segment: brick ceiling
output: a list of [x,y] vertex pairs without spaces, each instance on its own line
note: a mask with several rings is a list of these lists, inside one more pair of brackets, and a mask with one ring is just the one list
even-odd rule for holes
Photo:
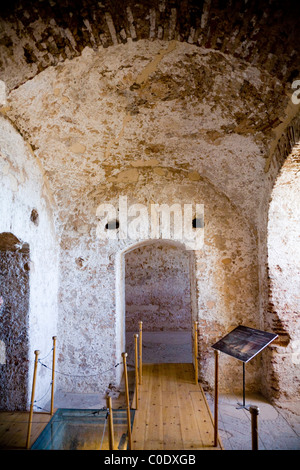
[[[93,0],[42,0],[38,1],[14,0],[1,5],[4,24],[1,36],[1,58],[3,67],[7,59],[16,53],[17,43],[21,41],[25,60],[30,65],[34,64],[36,73],[51,65],[55,65],[66,58],[78,56],[86,46],[97,48],[125,42],[129,39],[159,39],[168,40],[175,39],[208,48],[216,49],[247,61],[270,72],[283,82],[290,82],[299,75],[299,47],[299,24],[300,12],[299,3],[295,1],[226,0],[140,0],[139,2],[130,0],[104,0],[100,2]],[[37,35],[36,29],[39,23],[44,25]]]

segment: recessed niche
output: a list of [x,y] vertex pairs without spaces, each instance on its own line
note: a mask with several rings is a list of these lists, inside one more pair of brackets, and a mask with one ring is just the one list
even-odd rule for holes
[[23,242],[11,233],[0,233],[0,266],[1,280],[0,285],[1,313],[1,340],[5,345],[5,364],[1,365],[0,390],[0,409],[9,411],[18,410],[25,411],[27,404],[28,364],[28,356],[29,340],[28,335],[29,327],[29,299],[30,295],[29,276],[30,258],[29,245]]
[[192,223],[192,227],[195,228],[203,228],[204,226],[204,222],[202,218],[201,217],[197,217],[193,219]]
[[110,230],[115,230],[119,228],[119,220],[111,220],[113,221],[109,221],[105,226],[105,229]]
[[30,263],[29,262],[25,262],[24,266],[24,270],[26,271],[30,271]]
[[81,257],[79,257],[75,259],[75,262],[78,268],[82,268],[84,266],[84,262],[85,260]]
[[39,222],[39,215],[36,209],[32,209],[30,217],[31,222],[35,223],[33,224],[37,226],[38,226]]

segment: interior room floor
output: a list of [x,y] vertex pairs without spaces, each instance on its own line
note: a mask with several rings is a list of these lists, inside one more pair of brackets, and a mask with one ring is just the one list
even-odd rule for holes
[[[259,409],[258,423],[259,449],[264,450],[291,450],[300,449],[300,401],[287,404],[283,407],[275,406],[268,402],[261,394],[247,394],[246,399],[246,405],[256,405]],[[242,402],[242,397],[229,394],[220,394],[219,401],[219,433],[225,450],[251,450],[251,416],[248,410],[239,408],[238,403]],[[187,331],[174,332],[169,331],[165,332],[143,332],[143,362],[149,363],[166,362],[192,362],[192,354],[191,333]],[[132,338],[134,333],[130,332],[126,337],[129,353],[129,361],[133,361],[133,345]],[[214,397],[206,393],[208,403],[213,414],[214,408]]]
[[[293,408],[293,412],[291,410],[270,404],[262,395],[256,394],[246,394],[246,406],[255,405],[259,407],[258,424],[258,444],[259,450],[300,450],[300,402],[296,403],[290,403],[288,408]],[[220,394],[219,399],[219,434],[225,450],[251,450],[251,414],[247,409],[239,408],[238,404],[243,400],[241,398],[231,394]],[[206,393],[207,400],[212,412],[214,407],[214,397]]]
[[[259,409],[258,423],[259,443],[259,450],[291,450],[300,449],[300,403],[290,403],[284,407],[275,406],[271,404],[261,395],[246,395],[246,405],[257,405]],[[237,403],[242,401],[242,397],[220,394],[219,401],[219,433],[225,450],[246,450],[251,449],[251,417],[249,411],[242,409],[238,409]],[[192,362],[191,332],[169,332],[143,332],[143,363],[166,363],[170,362],[177,363]],[[59,394],[56,399],[55,407],[93,408],[105,406],[105,401],[97,394],[83,396],[79,394]],[[129,369],[134,363],[134,332],[128,332],[126,339]],[[208,403],[213,414],[214,398],[206,393]],[[115,399],[118,400],[118,390],[115,390]]]

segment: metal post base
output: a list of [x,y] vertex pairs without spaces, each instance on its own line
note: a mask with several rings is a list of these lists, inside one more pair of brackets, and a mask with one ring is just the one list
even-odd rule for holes
[[240,403],[236,403],[239,405],[235,408],[238,409],[245,409],[249,411],[249,410],[252,405],[247,405]]

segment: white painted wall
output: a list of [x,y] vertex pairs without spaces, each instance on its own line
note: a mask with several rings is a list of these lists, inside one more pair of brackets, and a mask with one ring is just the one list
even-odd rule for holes
[[[30,361],[28,389],[23,391],[28,395],[28,404],[30,400],[33,373],[34,351],[40,349],[40,358],[45,357],[52,348],[52,336],[57,335],[57,318],[58,312],[57,303],[58,281],[58,247],[54,224],[53,205],[45,177],[38,162],[22,137],[7,119],[0,117],[0,233],[5,232],[13,233],[20,240],[30,245],[30,300],[29,323],[29,344],[28,359]],[[48,391],[52,373],[39,365],[36,389],[36,400],[40,399]],[[36,226],[30,219],[32,208],[37,209],[39,216],[39,222]],[[46,396],[43,401],[36,403],[41,407],[49,400],[50,396]],[[52,366],[48,356],[47,364]]]

